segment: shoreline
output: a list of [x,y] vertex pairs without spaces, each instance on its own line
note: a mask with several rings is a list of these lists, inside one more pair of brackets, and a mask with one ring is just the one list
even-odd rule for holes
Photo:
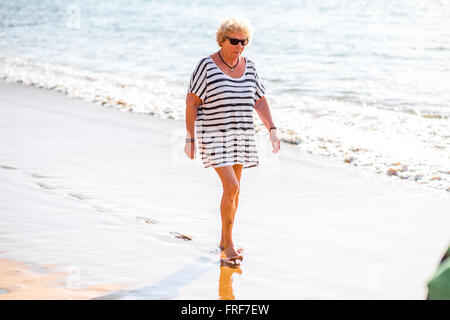
[[[302,151],[343,162],[350,166],[357,166],[381,175],[425,185],[434,189],[450,192],[450,170],[445,152],[449,147],[447,129],[450,124],[448,117],[418,114],[391,110],[382,106],[367,104],[360,105],[351,101],[318,100],[312,97],[295,97],[281,94],[267,97],[274,117],[278,123],[280,141],[294,145]],[[15,57],[4,57],[5,70],[0,76],[4,80],[62,93],[71,98],[83,99],[102,106],[115,108],[136,113],[151,115],[161,119],[184,120],[184,98],[179,92],[184,92],[184,88],[172,87],[165,81],[146,81],[142,79],[118,78],[114,75],[96,72]],[[259,118],[255,115],[255,132],[262,140],[266,135],[266,130]]]
[[[267,139],[257,139],[261,166],[244,171],[234,236],[236,245],[245,248],[245,257],[240,273],[224,274],[220,267],[217,246],[220,239],[220,213],[221,184],[213,169],[204,169],[198,156],[192,161],[183,155],[184,122],[128,112],[68,97],[61,93],[1,81],[0,90],[4,98],[0,103],[0,205],[0,258],[12,261],[31,261],[37,265],[65,266],[79,271],[82,287],[109,289],[108,284],[124,283],[124,288],[109,291],[95,298],[128,299],[216,299],[221,296],[244,299],[425,299],[426,282],[433,273],[450,239],[448,233],[450,200],[445,192],[398,179],[394,180],[332,159],[312,155],[282,142],[280,155],[272,156]],[[221,286],[229,289],[219,295]],[[12,270],[23,267],[12,263]]]

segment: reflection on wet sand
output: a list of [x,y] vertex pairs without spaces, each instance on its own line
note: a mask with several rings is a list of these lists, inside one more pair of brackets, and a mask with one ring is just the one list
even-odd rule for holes
[[233,282],[232,276],[235,272],[236,273],[242,274],[242,271],[240,267],[236,267],[234,268],[226,266],[222,266],[220,267],[219,290],[219,299],[222,300],[234,300],[235,298],[234,293],[233,295],[232,280]]

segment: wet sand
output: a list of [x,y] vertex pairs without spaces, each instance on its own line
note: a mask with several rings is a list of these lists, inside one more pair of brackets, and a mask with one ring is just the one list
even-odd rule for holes
[[40,272],[33,271],[31,267],[17,262],[4,259],[0,259],[0,300],[81,300],[90,299],[104,295],[112,291],[116,291],[122,288],[122,285],[105,285],[96,287],[94,286],[82,289],[79,287],[78,278],[74,273],[70,274],[63,272],[51,272],[51,267],[44,267],[39,269]]
[[[425,299],[426,283],[435,270],[450,241],[450,199],[447,192],[368,172],[361,168],[303,152],[300,148],[282,142],[280,155],[272,156],[267,139],[257,139],[261,165],[243,171],[239,204],[234,231],[235,244],[245,249],[243,265],[235,271],[219,265],[221,182],[212,168],[204,169],[199,158],[188,160],[183,153],[185,129],[184,122],[122,111],[71,98],[56,92],[0,81],[0,247],[1,271],[10,274],[9,280],[0,284],[0,299],[25,299],[41,292],[50,298],[151,299]],[[31,264],[37,266],[52,266],[52,275],[43,277],[32,274],[24,267]],[[77,291],[66,283],[77,282]]]

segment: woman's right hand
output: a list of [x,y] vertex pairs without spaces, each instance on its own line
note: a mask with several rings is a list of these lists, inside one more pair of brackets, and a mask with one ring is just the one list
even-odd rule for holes
[[194,141],[192,142],[186,142],[185,145],[184,151],[188,158],[193,159],[196,157],[196,142]]

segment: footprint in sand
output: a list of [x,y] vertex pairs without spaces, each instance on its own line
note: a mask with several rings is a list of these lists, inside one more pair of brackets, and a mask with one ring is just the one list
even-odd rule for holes
[[192,240],[192,237],[176,232],[169,232],[169,234],[170,234],[176,238],[188,241]]
[[155,224],[159,222],[157,221],[156,220],[151,218],[142,217],[138,216],[140,217],[134,217],[138,220],[143,221],[146,223],[151,224]]
[[69,196],[76,198],[80,200],[89,200],[94,198],[81,194],[77,193],[68,193],[68,197]]
[[99,213],[107,213],[112,212],[112,210],[106,207],[101,206],[97,205],[94,205],[92,206],[95,211]]
[[56,189],[56,187],[47,185],[48,184],[41,183],[37,183],[39,186],[40,187],[44,189],[50,189],[48,190],[52,189]]
[[31,173],[29,174],[34,178],[40,179],[45,178],[52,178],[52,177],[39,174]]
[[0,165],[1,168],[9,170],[17,170],[17,168],[10,166],[4,165]]

